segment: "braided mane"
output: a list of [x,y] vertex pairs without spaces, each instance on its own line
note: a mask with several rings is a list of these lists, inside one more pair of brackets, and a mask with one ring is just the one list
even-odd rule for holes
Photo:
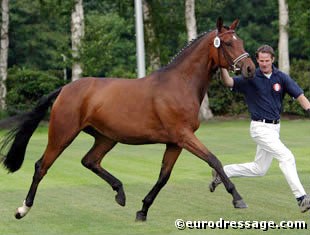
[[200,34],[195,38],[188,42],[184,47],[180,49],[178,53],[174,55],[167,65],[167,66],[173,63],[180,57],[181,57],[184,51],[192,46],[203,37],[212,31],[207,31],[205,32],[204,32]]

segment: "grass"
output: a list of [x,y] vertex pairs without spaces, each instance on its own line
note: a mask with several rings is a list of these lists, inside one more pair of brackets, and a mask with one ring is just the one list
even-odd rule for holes
[[[102,165],[123,182],[127,198],[126,207],[122,208],[114,200],[114,193],[109,185],[81,165],[79,161],[92,145],[92,139],[85,134],[81,134],[65,152],[58,159],[40,184],[34,206],[26,217],[21,220],[14,219],[14,211],[16,207],[20,206],[28,191],[32,179],[34,163],[42,155],[47,139],[47,127],[40,127],[33,136],[28,147],[25,161],[22,169],[13,174],[7,174],[4,169],[0,169],[0,235],[19,234],[29,235],[70,234],[78,235],[87,234],[93,235],[114,234],[225,234],[261,234],[263,230],[235,229],[177,230],[174,225],[174,221],[179,218],[186,220],[202,220],[217,221],[221,218],[226,220],[241,221],[247,220],[256,221],[266,221],[271,220],[277,223],[283,220],[290,221],[302,220],[307,222],[309,229],[310,223],[309,213],[301,214],[294,198],[275,159],[266,176],[258,178],[236,178],[232,180],[250,208],[243,210],[234,209],[231,202],[232,198],[221,185],[214,193],[210,193],[208,187],[211,171],[208,165],[186,151],[183,151],[175,166],[168,184],[159,194],[149,211],[147,223],[135,222],[135,213],[143,206],[141,201],[155,183],[160,169],[164,145],[131,146],[119,144],[106,156]],[[212,121],[201,126],[197,133],[201,141],[225,164],[250,161],[254,158],[255,146],[248,133],[249,121]],[[294,153],[300,178],[307,192],[310,192],[310,120],[293,120],[281,122],[281,132],[282,140]],[[270,229],[264,234],[309,234],[309,230],[275,230]],[[0,135],[5,133],[1,130]]]

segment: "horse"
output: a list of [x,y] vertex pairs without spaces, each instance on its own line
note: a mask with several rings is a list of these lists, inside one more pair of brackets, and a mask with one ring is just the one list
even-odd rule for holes
[[222,18],[218,18],[215,29],[199,36],[185,47],[170,63],[149,75],[139,79],[85,77],[61,87],[47,95],[40,98],[36,106],[28,112],[24,113],[19,124],[9,132],[2,142],[1,147],[3,157],[1,162],[9,172],[16,172],[22,165],[29,140],[51,105],[48,132],[48,143],[42,156],[35,164],[34,174],[30,188],[22,206],[17,208],[14,216],[18,219],[23,218],[32,207],[39,184],[53,163],[70,144],[80,132],[85,132],[94,138],[94,144],[81,161],[82,165],[90,170],[108,183],[116,193],[115,200],[121,206],[125,206],[126,198],[122,182],[101,166],[102,159],[118,142],[131,145],[139,145],[160,143],[166,145],[159,176],[156,183],[142,201],[142,208],[136,214],[136,221],[145,221],[150,207],[158,194],[167,182],[175,163],[183,148],[204,161],[218,173],[228,193],[232,195],[234,208],[243,208],[247,207],[234,185],[226,175],[219,160],[194,134],[200,124],[198,117],[200,106],[209,85],[212,76],[220,66],[235,72],[239,70],[244,77],[251,79],[255,70],[255,66],[249,55],[244,49],[243,42],[236,34],[235,30],[239,22],[238,18],[229,26],[224,26]]

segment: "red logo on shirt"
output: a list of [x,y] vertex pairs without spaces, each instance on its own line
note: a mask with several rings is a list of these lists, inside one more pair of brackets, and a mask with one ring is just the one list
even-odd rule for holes
[[281,85],[279,83],[275,83],[273,86],[273,90],[277,92],[281,90]]

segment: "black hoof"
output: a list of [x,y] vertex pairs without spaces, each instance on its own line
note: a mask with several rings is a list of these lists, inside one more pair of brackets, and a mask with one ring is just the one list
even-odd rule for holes
[[210,182],[209,187],[210,192],[214,192],[216,187],[214,184],[215,183],[211,183]]
[[142,221],[142,222],[146,221],[147,216],[141,211],[138,211],[136,214],[136,221]]
[[115,197],[116,202],[121,206],[125,206],[126,202],[126,197],[124,192],[122,188],[121,191],[120,189]]
[[242,200],[244,199],[239,199],[241,200],[233,201],[233,204],[236,209],[237,208],[241,209],[248,208],[247,204]]
[[22,216],[21,215],[21,214],[17,212],[15,215],[16,220],[17,219],[20,219],[24,217]]

